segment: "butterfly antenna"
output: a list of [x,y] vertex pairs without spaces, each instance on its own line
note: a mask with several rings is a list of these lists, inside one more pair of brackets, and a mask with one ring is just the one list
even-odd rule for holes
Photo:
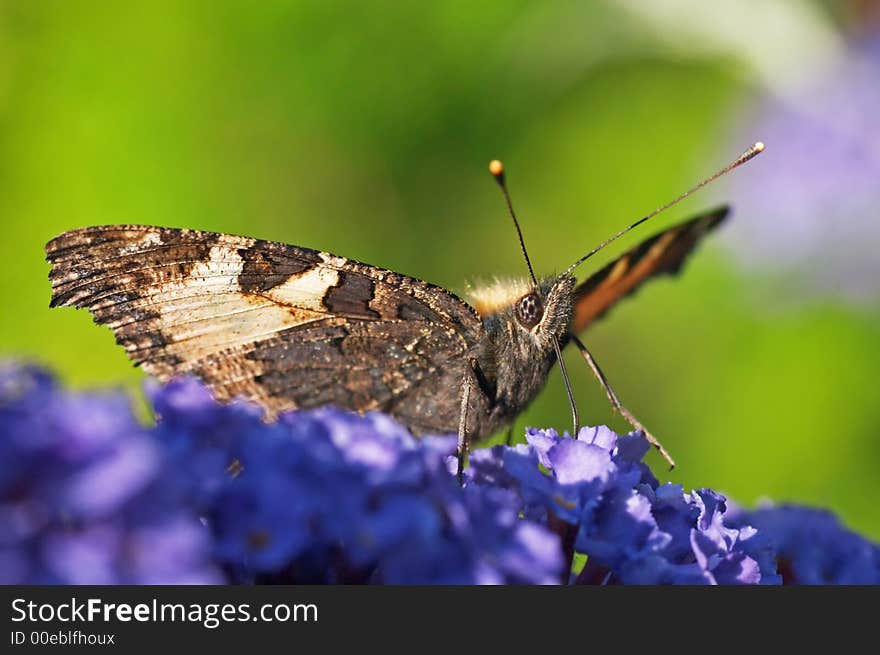
[[[522,253],[526,262],[533,285],[537,286],[538,283],[526,248],[521,228],[515,213],[505,181],[503,162],[493,159],[489,164],[489,169],[502,191],[509,213],[517,232]],[[578,409],[576,404],[559,343],[554,339],[553,344],[564,383],[572,414],[573,431],[572,438],[576,438],[579,425]]]
[[514,211],[508,190],[505,182],[504,169],[502,162],[498,160],[492,160],[489,165],[489,169],[499,186],[505,199],[509,214],[513,222],[517,232],[522,253],[526,262],[532,282],[536,287],[538,283],[524,242],[523,235],[518,221]]
[[631,230],[678,203],[717,179],[752,159],[764,150],[764,144],[759,141],[754,144],[731,163],[690,189],[608,238],[575,262],[565,271],[564,275],[568,275],[582,263],[611,243]]

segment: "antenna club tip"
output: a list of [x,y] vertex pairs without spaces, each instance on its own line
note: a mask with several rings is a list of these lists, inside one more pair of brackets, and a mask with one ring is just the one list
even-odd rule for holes
[[494,176],[498,177],[504,173],[504,168],[502,162],[496,159],[491,161],[488,166],[490,173]]
[[763,152],[765,148],[765,144],[761,141],[757,141],[753,146],[753,150],[757,153]]

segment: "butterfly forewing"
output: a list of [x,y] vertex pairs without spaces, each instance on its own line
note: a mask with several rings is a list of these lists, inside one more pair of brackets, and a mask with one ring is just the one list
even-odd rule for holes
[[575,289],[574,316],[572,322],[572,332],[576,334],[601,317],[621,299],[633,293],[647,280],[662,274],[678,274],[685,261],[702,237],[722,223],[730,211],[728,207],[721,207],[661,232],[646,240],[590,276]]

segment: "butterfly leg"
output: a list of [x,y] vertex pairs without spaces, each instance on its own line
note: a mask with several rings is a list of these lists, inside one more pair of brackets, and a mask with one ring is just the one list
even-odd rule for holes
[[514,424],[511,424],[508,429],[506,435],[506,445],[508,446],[512,446],[513,440]]
[[623,406],[595,359],[586,347],[577,336],[571,335],[572,341],[579,350],[603,388],[614,410],[618,412],[637,430],[641,431],[652,446],[657,449],[670,466],[670,470],[675,467],[675,462],[659,441],[643,426],[627,408]]
[[469,358],[469,364],[462,380],[461,403],[460,418],[459,422],[457,452],[457,478],[460,486],[463,486],[463,480],[464,462],[468,449],[467,420],[471,393],[477,385],[475,371],[478,364],[475,359]]
[[561,348],[557,340],[554,340],[553,343],[561,375],[564,383],[572,414],[573,429],[571,434],[571,438],[576,439],[579,431],[579,418],[577,405],[575,401],[570,381],[568,376],[567,371],[562,355]]

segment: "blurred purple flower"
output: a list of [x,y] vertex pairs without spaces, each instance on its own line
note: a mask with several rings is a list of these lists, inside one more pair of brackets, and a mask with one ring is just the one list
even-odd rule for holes
[[4,583],[133,584],[222,582],[223,578],[211,559],[211,538],[196,516],[167,490],[164,452],[146,430],[136,422],[126,399],[120,393],[82,394],[65,392],[43,371],[14,364],[1,364],[0,369],[0,451],[4,464],[0,478],[0,581]]
[[747,139],[762,138],[767,144],[767,152],[751,165],[749,173],[733,177],[737,216],[727,235],[741,260],[750,267],[797,275],[803,287],[864,302],[877,298],[880,291],[880,260],[876,255],[876,244],[880,238],[880,128],[876,115],[880,102],[880,36],[875,35],[851,47],[850,54],[830,70],[821,70],[794,96],[764,100],[743,127]]
[[755,526],[770,548],[775,552],[783,584],[806,584],[810,585],[831,584],[880,584],[880,547],[843,527],[837,518],[829,512],[823,510],[789,505],[763,507],[753,511],[737,511],[733,518],[735,524],[747,523]]

